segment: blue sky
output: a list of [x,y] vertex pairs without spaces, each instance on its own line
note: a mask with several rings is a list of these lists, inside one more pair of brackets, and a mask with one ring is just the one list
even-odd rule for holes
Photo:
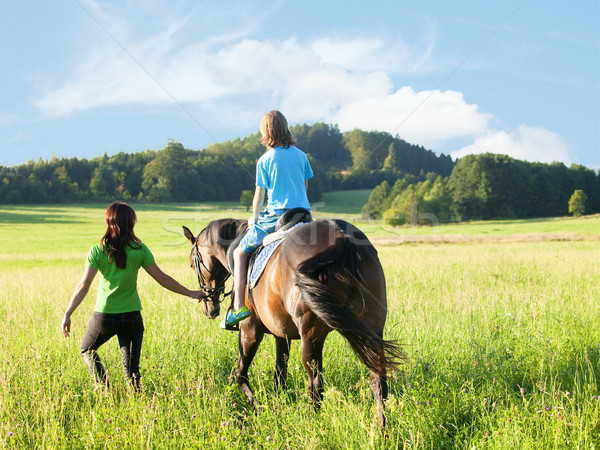
[[28,0],[2,3],[0,7],[0,165],[16,165],[31,159],[62,157],[92,158],[101,155],[163,148],[171,138],[194,150],[256,132],[263,113],[279,108],[292,124],[322,122],[337,124],[342,132],[356,128],[389,132],[411,142],[454,157],[489,151],[531,161],[576,163],[600,169],[600,13],[598,0],[557,1],[553,0],[378,2],[340,1],[251,1],[243,2],[159,1]]

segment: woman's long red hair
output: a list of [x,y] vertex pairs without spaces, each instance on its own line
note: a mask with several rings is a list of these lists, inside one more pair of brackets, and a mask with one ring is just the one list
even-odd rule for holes
[[108,208],[105,216],[107,227],[106,232],[101,240],[101,246],[103,251],[108,252],[108,259],[109,263],[115,262],[118,268],[125,269],[127,261],[126,247],[139,248],[140,240],[134,235],[134,227],[137,219],[135,211],[128,204],[121,202],[114,202]]

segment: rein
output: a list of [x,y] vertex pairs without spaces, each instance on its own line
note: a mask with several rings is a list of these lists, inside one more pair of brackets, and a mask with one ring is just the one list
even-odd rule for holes
[[201,299],[201,301],[208,302],[208,298],[213,298],[216,294],[218,303],[222,303],[225,299],[227,297],[232,294],[234,288],[225,294],[225,284],[231,275],[230,273],[215,287],[207,285],[201,270],[203,267],[206,272],[212,275],[212,271],[208,269],[203,260],[199,250],[197,240],[193,248],[193,259],[195,271],[197,276],[200,289],[206,291],[210,296]]

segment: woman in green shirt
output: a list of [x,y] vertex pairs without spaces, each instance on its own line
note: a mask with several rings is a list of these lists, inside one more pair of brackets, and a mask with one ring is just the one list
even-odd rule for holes
[[87,295],[92,282],[99,271],[101,276],[95,310],[84,335],[81,345],[81,353],[88,369],[96,380],[108,385],[105,369],[97,352],[98,348],[116,334],[118,338],[125,374],[137,391],[140,387],[139,361],[144,328],[141,312],[142,307],[137,288],[137,277],[139,269],[143,268],[163,287],[176,293],[196,299],[207,296],[203,291],[189,290],[164,272],[158,267],[150,250],[135,235],[133,230],[136,222],[136,212],[127,204],[120,202],[113,202],[106,211],[107,230],[100,243],[93,246],[88,253],[86,265],[82,278],[75,289],[62,321],[61,328],[64,336],[68,338],[71,327],[71,315]]

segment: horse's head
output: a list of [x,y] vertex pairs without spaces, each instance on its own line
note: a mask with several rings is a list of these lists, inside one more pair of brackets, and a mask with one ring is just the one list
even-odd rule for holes
[[197,276],[200,289],[206,292],[208,295],[201,303],[202,312],[210,319],[214,319],[220,315],[220,305],[226,295],[225,292],[225,283],[230,275],[228,271],[218,259],[216,253],[217,249],[213,248],[206,237],[206,233],[201,232],[196,239],[190,230],[184,226],[183,229],[184,235],[193,245],[190,255],[190,265],[195,271]]

